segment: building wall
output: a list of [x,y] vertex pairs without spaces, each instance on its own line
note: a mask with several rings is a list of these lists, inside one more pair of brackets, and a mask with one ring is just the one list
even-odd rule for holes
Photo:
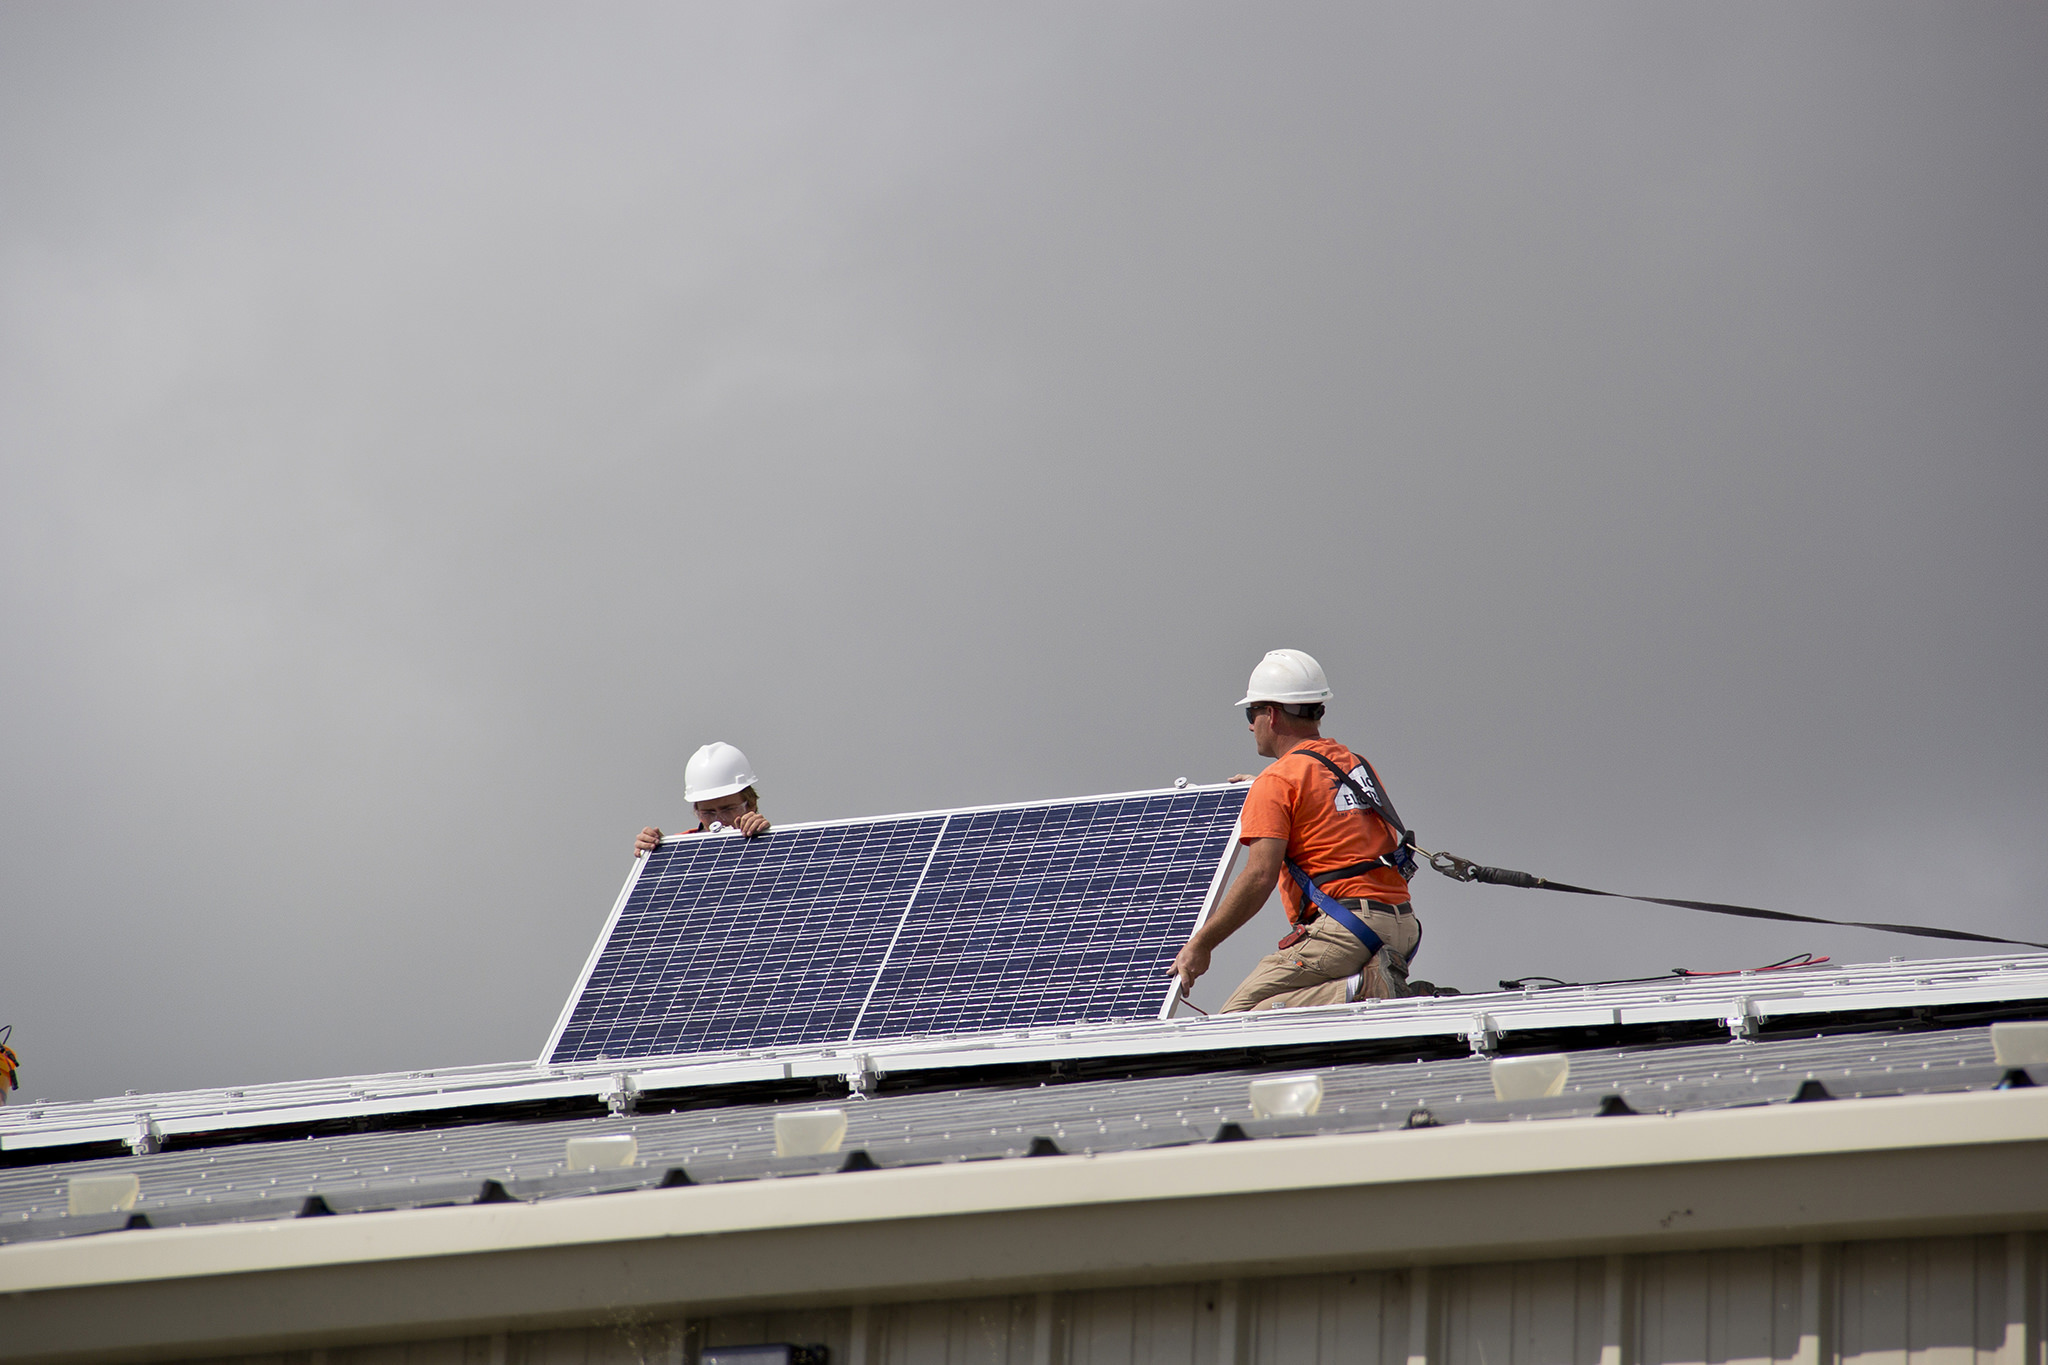
[[770,1341],[826,1344],[834,1365],[2048,1365],[2041,1334],[2048,1265],[2038,1233],[1498,1263],[724,1316],[703,1319],[601,1322],[584,1327],[236,1359],[243,1365],[691,1365],[702,1346]]

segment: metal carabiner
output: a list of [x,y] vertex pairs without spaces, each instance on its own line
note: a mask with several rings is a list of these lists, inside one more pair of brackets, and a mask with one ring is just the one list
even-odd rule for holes
[[1434,870],[1454,880],[1469,882],[1476,880],[1478,865],[1471,861],[1446,852],[1432,852],[1413,842],[1412,835],[1408,846],[1422,856]]
[[1471,861],[1447,852],[1427,854],[1431,868],[1456,881],[1469,882],[1476,880],[1478,865]]

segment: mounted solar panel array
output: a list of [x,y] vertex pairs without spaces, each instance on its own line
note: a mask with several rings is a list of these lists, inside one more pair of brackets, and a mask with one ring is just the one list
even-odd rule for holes
[[79,1101],[21,1101],[0,1106],[0,1154],[70,1148],[92,1157],[121,1144],[274,1141],[291,1128],[332,1133],[335,1124],[417,1127],[423,1115],[531,1113],[534,1106],[603,1103],[638,1092],[729,1094],[756,1086],[764,1099],[783,1093],[790,1082],[848,1083],[858,1074],[953,1076],[1094,1060],[1161,1074],[1239,1066],[1248,1053],[1339,1056],[1363,1043],[1381,1058],[1435,1059],[1484,1046],[1557,1050],[1577,1032],[1578,1044],[1600,1050],[1667,1046],[1673,1034],[1705,1038],[1719,1029],[1767,1050],[1790,1038],[1869,1033],[1872,1028],[1966,1027],[1991,1019],[2048,1019],[2048,952],[1821,966],[1802,969],[1415,998],[1209,1017],[1127,1020],[966,1036],[930,1035],[846,1048],[837,1045],[725,1055],[665,1057],[642,1062],[520,1063],[268,1083]]
[[1213,898],[1233,850],[1243,786],[1202,788],[779,828],[753,841],[726,834],[673,837],[638,864],[545,1053],[552,1064],[863,1042],[922,1035],[1159,1017],[1169,1002],[1168,965]]

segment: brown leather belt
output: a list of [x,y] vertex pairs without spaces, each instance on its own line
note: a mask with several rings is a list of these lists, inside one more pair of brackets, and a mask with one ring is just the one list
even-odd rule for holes
[[[1366,898],[1339,898],[1339,903],[1356,912],[1371,909],[1398,915],[1413,915],[1412,902],[1404,902],[1397,905],[1391,905]],[[1296,922],[1297,927],[1304,927],[1322,916],[1322,912],[1311,906],[1305,906],[1302,918]]]
[[[1278,943],[1277,948],[1284,951],[1305,939],[1312,924],[1325,916],[1313,906],[1306,906],[1302,917]],[[1340,898],[1339,903],[1357,913],[1370,908],[1399,915],[1413,915],[1412,902],[1404,902],[1396,906],[1360,898]]]

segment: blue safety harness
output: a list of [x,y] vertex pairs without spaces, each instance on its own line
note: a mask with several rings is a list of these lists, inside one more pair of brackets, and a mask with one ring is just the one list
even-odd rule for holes
[[1384,946],[1384,941],[1366,924],[1340,901],[1318,887],[1305,871],[1289,859],[1285,864],[1286,870],[1295,880],[1305,895],[1318,911],[1331,917],[1351,932],[1368,950],[1369,954],[1377,954]]
[[1393,869],[1405,879],[1411,879],[1416,869],[1413,851],[1413,832],[1401,821],[1369,763],[1361,759],[1371,781],[1364,786],[1328,758],[1305,747],[1295,750],[1329,768],[1343,787],[1348,787],[1362,810],[1379,815],[1396,832],[1397,846],[1393,852],[1367,861],[1312,876],[1290,859],[1284,865],[1307,899],[1320,913],[1330,916],[1354,935],[1373,955],[1382,950],[1385,942],[1361,919],[1322,887],[1382,866]]

